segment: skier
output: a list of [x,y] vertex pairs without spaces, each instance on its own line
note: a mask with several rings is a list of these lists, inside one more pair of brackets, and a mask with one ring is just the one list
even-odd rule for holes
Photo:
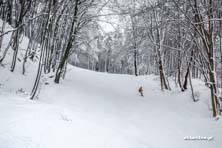
[[142,97],[143,95],[143,87],[141,85],[138,90],[141,95]]

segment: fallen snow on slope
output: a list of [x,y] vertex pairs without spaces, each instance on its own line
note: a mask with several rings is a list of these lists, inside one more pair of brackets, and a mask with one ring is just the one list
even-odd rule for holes
[[[25,75],[22,75],[22,58],[24,58],[24,52],[27,47],[28,39],[24,37],[20,45],[17,64],[15,72],[11,73],[9,68],[11,63],[11,58],[12,50],[10,49],[3,63],[4,67],[0,66],[0,148],[104,148],[172,148],[176,147],[185,148],[218,148],[222,143],[222,123],[221,119],[216,121],[211,117],[209,91],[200,80],[194,80],[195,95],[200,101],[193,104],[190,91],[182,93],[177,88],[173,88],[173,91],[160,91],[158,76],[142,76],[138,77],[126,75],[118,75],[94,72],[70,66],[68,68],[66,79],[62,81],[59,85],[54,84],[50,74],[43,77],[41,83],[41,92],[38,96],[38,99],[33,101],[29,100],[29,94],[33,85],[37,68],[37,62],[27,61],[26,71]],[[3,49],[7,48],[11,33],[3,37]],[[137,91],[140,85],[144,87],[144,97],[139,96]],[[199,138],[200,135],[210,140],[184,140],[184,138]],[[10,26],[6,26],[6,31],[12,29]]]
[[[222,143],[222,125],[220,120],[216,121],[212,118],[209,109],[209,90],[198,80],[195,81],[195,88],[200,101],[193,104],[190,92],[182,93],[178,90],[162,92],[160,90],[157,76],[143,76],[137,77],[126,75],[107,74],[89,71],[74,67],[69,66],[66,78],[60,85],[53,84],[53,79],[48,78],[45,82],[49,83],[49,85],[43,85],[37,100],[32,101],[28,99],[26,92],[30,91],[31,82],[25,84],[22,80],[34,78],[32,75],[23,76],[20,74],[13,74],[7,73],[8,80],[0,80],[0,84],[4,84],[0,89],[0,148],[59,148],[63,147],[90,148],[156,148],[171,147],[212,148],[218,148]],[[213,140],[183,140],[187,136],[202,136],[213,137]],[[139,96],[137,89],[141,84],[144,88],[144,97]],[[3,76],[8,70],[5,68],[0,68],[0,75]],[[12,83],[12,80],[17,78],[17,83]],[[23,88],[22,91],[17,91]]]

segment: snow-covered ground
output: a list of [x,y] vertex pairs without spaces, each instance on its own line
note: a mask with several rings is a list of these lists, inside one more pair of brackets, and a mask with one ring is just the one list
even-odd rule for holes
[[[209,91],[200,80],[194,80],[195,95],[200,101],[193,103],[190,91],[182,93],[176,87],[171,91],[162,92],[160,89],[158,76],[136,76],[109,74],[94,72],[70,66],[68,68],[66,78],[58,85],[53,83],[53,79],[50,74],[43,77],[41,83],[41,91],[38,95],[38,99],[31,101],[29,95],[34,81],[37,68],[37,63],[27,64],[27,71],[25,75],[21,75],[22,63],[18,61],[15,72],[11,73],[9,69],[12,56],[8,55],[3,63],[4,67],[0,66],[0,148],[172,148],[176,147],[185,148],[219,148],[222,144],[222,119],[214,120],[209,109],[210,100]],[[21,44],[20,51],[25,51],[28,42],[25,37]],[[139,96],[137,91],[140,85],[144,87],[144,97]],[[199,138],[200,135],[209,139],[207,140],[183,140],[189,138]],[[7,45],[10,34],[4,37],[3,44],[3,50]],[[19,52],[19,59],[23,58],[23,53]],[[11,49],[8,54],[12,54]]]
[[[94,72],[70,66],[69,65],[66,79],[59,85],[54,84],[52,79],[48,78],[44,82],[37,100],[32,101],[28,99],[28,94],[19,90],[29,91],[32,82],[25,79],[31,79],[31,77],[20,74],[12,74],[5,68],[0,68],[0,76],[8,79],[1,79],[0,98],[0,148],[59,148],[64,147],[89,148],[158,148],[169,147],[214,148],[218,148],[222,143],[222,123],[220,119],[216,121],[211,117],[211,113],[208,108],[208,102],[209,96],[208,89],[204,87],[201,81],[195,80],[195,88],[200,101],[193,104],[190,92],[181,93],[179,90],[167,92],[161,92],[159,86],[157,76],[143,76],[137,77],[126,75],[119,75]],[[183,140],[187,136],[205,136],[214,140]],[[144,88],[144,97],[139,96],[137,89],[141,84]],[[45,82],[50,83],[45,86]]]

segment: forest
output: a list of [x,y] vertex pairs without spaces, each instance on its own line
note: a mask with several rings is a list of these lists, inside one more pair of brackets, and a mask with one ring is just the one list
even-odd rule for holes
[[[36,64],[35,68],[36,70],[32,78],[31,90],[28,94],[27,100],[37,100],[43,82],[46,76],[53,80],[54,85],[63,87],[63,81],[66,81],[66,76],[70,65],[99,73],[123,75],[130,75],[137,78],[149,76],[157,76],[158,80],[159,93],[172,92],[179,88],[180,94],[185,94],[189,91],[191,95],[192,104],[198,103],[200,99],[195,92],[199,90],[195,83],[198,78],[209,93],[207,98],[210,103],[208,107],[211,115],[214,119],[218,120],[222,111],[222,0],[0,0],[0,71],[6,70],[16,75],[18,68],[21,75],[25,76],[29,74],[28,67],[32,67],[33,63]],[[51,84],[43,90],[45,91],[50,90]],[[27,45],[24,49],[24,40]],[[71,76],[75,79],[75,73]],[[0,89],[3,82],[0,81]],[[22,66],[17,66],[19,62]],[[5,72],[1,75],[7,75]]]

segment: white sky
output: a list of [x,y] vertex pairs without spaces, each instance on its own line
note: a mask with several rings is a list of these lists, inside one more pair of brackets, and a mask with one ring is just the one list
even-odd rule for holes
[[[104,32],[110,32],[114,31],[117,26],[120,22],[119,21],[118,16],[114,16],[112,15],[113,16],[107,15],[109,16],[103,16],[99,17],[99,21],[100,19],[99,23]],[[112,14],[113,13],[109,10],[105,8],[106,9],[103,9],[100,13],[100,15]]]

